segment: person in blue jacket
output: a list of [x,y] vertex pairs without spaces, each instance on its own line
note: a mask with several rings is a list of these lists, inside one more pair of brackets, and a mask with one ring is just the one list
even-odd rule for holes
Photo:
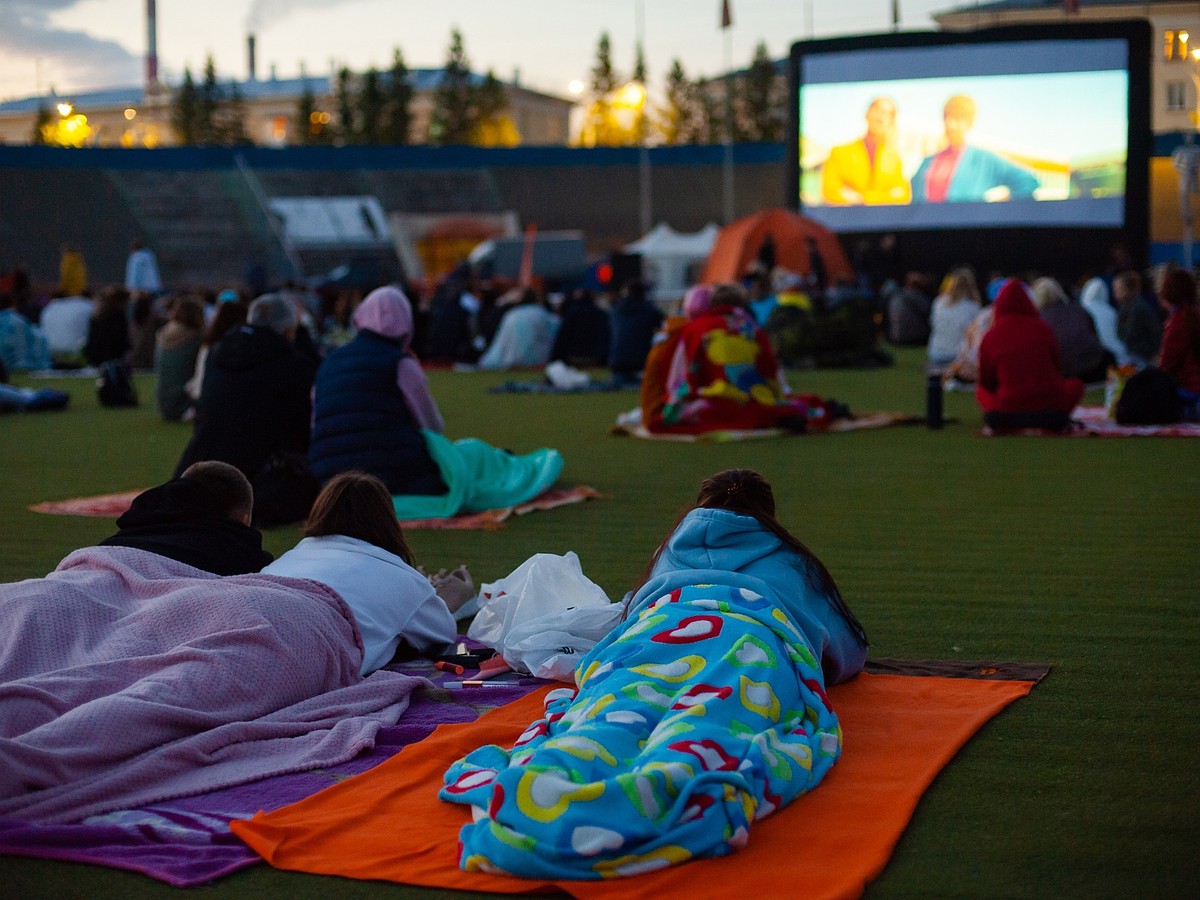
[[989,202],[1032,197],[1039,181],[1032,172],[990,151],[967,145],[967,133],[974,124],[976,109],[973,99],[964,95],[954,95],[944,105],[944,123],[946,147],[937,153],[924,159],[912,180],[912,202]]

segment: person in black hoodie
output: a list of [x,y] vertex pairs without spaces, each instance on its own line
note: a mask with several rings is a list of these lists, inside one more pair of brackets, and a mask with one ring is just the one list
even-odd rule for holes
[[256,475],[281,453],[303,455],[308,448],[311,413],[310,395],[317,362],[297,349],[298,317],[292,302],[280,295],[270,294],[258,298],[250,307],[246,324],[232,329],[214,346],[208,358],[196,413],[194,433],[175,470],[177,476],[194,463],[203,460],[218,460],[235,466],[254,484]]
[[253,511],[253,491],[245,476],[234,467],[222,462],[206,461],[193,464],[178,478],[143,492],[135,498],[130,508],[117,521],[118,532],[100,542],[100,546],[119,546],[148,551],[218,575],[233,575],[257,572],[273,561],[273,555],[263,549],[261,533],[250,525]]

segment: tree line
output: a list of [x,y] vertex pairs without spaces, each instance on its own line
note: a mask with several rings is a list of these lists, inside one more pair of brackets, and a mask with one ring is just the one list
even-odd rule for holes
[[[783,140],[785,84],[761,41],[747,70],[714,78],[690,78],[677,58],[666,73],[658,101],[649,99],[647,69],[640,44],[628,79],[615,68],[609,34],[600,35],[578,141],[583,147],[653,144],[712,144],[726,141],[777,142]],[[418,135],[412,107],[415,95],[410,72],[398,47],[389,68],[380,71],[373,67],[358,75],[343,67],[333,79],[329,96],[317,97],[307,83],[298,99],[292,122],[292,142],[307,145],[403,145],[407,144],[513,146],[522,140],[510,114],[506,87],[490,69],[483,77],[473,74],[460,30],[454,28],[424,133]],[[179,143],[187,145],[231,145],[248,143],[245,102],[235,82],[220,83],[211,56],[207,61],[201,82],[196,84],[188,68],[172,102],[172,125]]]

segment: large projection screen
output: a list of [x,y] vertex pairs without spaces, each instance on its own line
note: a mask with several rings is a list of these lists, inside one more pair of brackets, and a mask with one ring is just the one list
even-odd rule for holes
[[[995,241],[1045,248],[1047,236],[1120,241],[1140,252],[1146,241],[1149,128],[1149,26],[1145,21],[1004,27],[967,32],[874,35],[797,43],[791,50],[792,115],[789,205],[844,236],[891,233],[927,236],[935,248],[952,241],[995,247]],[[1027,241],[1031,232],[1041,236],[1037,244]]]

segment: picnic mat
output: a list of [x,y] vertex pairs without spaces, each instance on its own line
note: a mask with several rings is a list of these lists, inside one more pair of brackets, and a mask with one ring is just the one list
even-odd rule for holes
[[[602,497],[601,493],[585,484],[568,488],[550,488],[532,499],[517,505],[448,517],[400,520],[401,528],[432,529],[481,529],[496,528],[513,515],[521,515]],[[29,506],[30,511],[47,514],[96,517],[116,519],[127,510],[132,502],[142,491],[134,491],[40,503]]]
[[249,817],[261,810],[272,810],[310,796],[323,789],[372,768],[401,749],[430,735],[439,724],[473,722],[480,714],[527,694],[533,687],[496,680],[489,688],[448,690],[440,689],[443,682],[464,677],[435,670],[432,661],[419,659],[387,667],[392,670],[429,679],[434,687],[413,692],[408,709],[395,725],[383,727],[376,733],[374,746],[345,763],[307,771],[275,776],[237,786],[87,818],[80,822],[40,826],[13,818],[0,819],[0,854],[88,863],[137,872],[181,888],[205,883],[263,860],[229,831],[229,820]]
[[[781,883],[802,883],[806,898],[855,897],[882,871],[925,789],[965,742],[1005,706],[1028,693],[1049,668],[931,662],[917,665],[921,675],[885,673],[906,671],[905,664],[887,660],[881,674],[865,674],[828,692],[846,733],[843,755],[819,788],[753,826],[748,845],[731,855],[611,881],[558,881],[551,884],[577,898],[695,897],[709,894],[712,883],[736,884],[746,896],[776,896]],[[544,688],[464,725],[440,727],[415,750],[403,751],[369,771],[290,806],[230,824],[231,829],[278,868],[447,889],[525,893],[552,883],[462,871],[457,867],[457,838],[470,813],[436,798],[446,768],[465,753],[489,742],[510,746],[528,725],[542,715]],[[394,822],[420,822],[397,836]]]
[[[674,433],[653,433],[647,430],[638,416],[635,421],[628,421],[623,414],[610,429],[611,434],[635,437],[645,439],[684,442],[729,442],[788,436],[800,436],[796,432],[781,428],[716,430],[698,434]],[[833,433],[882,428],[897,425],[908,425],[924,422],[924,418],[895,412],[877,411],[858,414],[848,419],[834,420],[825,431]]]
[[1122,425],[1109,418],[1103,406],[1078,406],[1072,411],[1070,423],[1067,429],[1061,431],[1039,428],[994,429],[984,424],[980,432],[983,437],[1008,436],[1093,437],[1200,437],[1200,423],[1181,423],[1162,425]]

